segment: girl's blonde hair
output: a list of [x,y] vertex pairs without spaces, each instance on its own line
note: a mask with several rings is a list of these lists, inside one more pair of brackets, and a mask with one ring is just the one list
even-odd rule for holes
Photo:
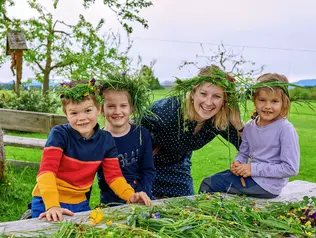
[[132,101],[131,95],[127,89],[121,88],[105,88],[107,89],[103,89],[102,92],[102,98],[104,102],[106,99],[106,93],[109,92],[121,92],[125,93],[128,99],[128,101],[131,107],[133,106]]
[[[224,102],[221,109],[220,109],[212,119],[214,123],[215,128],[219,130],[224,130],[227,128],[229,121],[228,117],[229,113],[229,109],[227,101],[228,101],[228,93],[226,93],[223,87],[224,95]],[[196,111],[193,104],[193,97],[192,97],[199,88],[204,85],[205,82],[200,83],[200,84],[193,86],[192,90],[186,94],[185,105],[184,115],[184,119],[194,120],[194,119],[196,115]],[[207,66],[200,69],[198,76],[206,76],[210,75],[210,74],[214,68],[219,69],[217,66],[213,65],[209,66]],[[219,87],[221,86],[217,85],[215,85]]]
[[[253,97],[253,100],[254,104],[259,94],[260,90],[273,91],[280,92],[282,101],[281,116],[287,118],[290,110],[291,102],[290,104],[290,99],[287,95],[284,90],[288,89],[286,88],[282,88],[278,86],[265,86],[267,87],[262,87],[255,89]],[[286,76],[280,74],[274,73],[267,73],[262,75],[257,79],[257,83],[263,83],[278,82],[276,81],[282,82],[286,84],[289,83],[289,82]],[[256,111],[254,115],[257,115]]]

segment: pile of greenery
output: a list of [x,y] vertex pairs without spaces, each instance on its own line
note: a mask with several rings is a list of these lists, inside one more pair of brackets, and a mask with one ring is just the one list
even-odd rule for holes
[[[299,237],[314,237],[316,234],[316,213],[315,208],[316,198],[311,198],[305,197],[303,201],[287,204],[276,202],[258,204],[252,200],[236,196],[225,196],[218,194],[203,194],[192,199],[186,198],[178,198],[166,201],[161,205],[157,205],[152,207],[138,206],[130,206],[127,212],[122,208],[97,209],[91,212],[90,221],[92,225],[72,223],[60,223],[61,227],[54,235],[54,237],[163,237],[276,237],[286,237],[292,235]],[[103,223],[103,227],[98,225]]]

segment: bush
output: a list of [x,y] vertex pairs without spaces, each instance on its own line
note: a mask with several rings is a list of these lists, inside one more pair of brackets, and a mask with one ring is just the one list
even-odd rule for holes
[[43,96],[41,91],[37,90],[31,90],[29,91],[21,91],[19,97],[15,94],[4,91],[0,92],[0,108],[4,108],[18,110],[31,111],[35,112],[52,113],[56,113],[58,108],[60,107],[60,102],[53,95],[47,94]]
[[9,91],[0,91],[0,108],[6,108],[6,106],[10,101],[12,97],[12,93]]
[[290,90],[290,94],[292,98],[296,98],[306,100],[316,100],[316,87],[297,87]]

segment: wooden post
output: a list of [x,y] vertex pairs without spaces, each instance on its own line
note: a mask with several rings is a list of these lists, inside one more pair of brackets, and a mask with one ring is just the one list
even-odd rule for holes
[[22,50],[18,50],[15,52],[16,56],[16,76],[15,91],[17,95],[20,95],[20,88],[22,77],[22,70],[23,52]]
[[0,128],[0,181],[2,181],[4,177],[4,173],[6,170],[6,165],[5,152],[4,145],[3,134],[4,134],[1,128],[1,125]]
[[[22,30],[11,30],[13,31],[8,31],[7,35],[6,48],[6,55],[10,55],[12,60],[11,63],[11,67],[10,67],[14,77],[14,75],[16,75],[16,80],[14,90],[16,94],[20,95],[20,88],[22,77],[22,68],[23,50],[27,50],[28,48],[27,47],[25,38],[24,33]],[[14,71],[14,69],[16,69],[16,74]]]

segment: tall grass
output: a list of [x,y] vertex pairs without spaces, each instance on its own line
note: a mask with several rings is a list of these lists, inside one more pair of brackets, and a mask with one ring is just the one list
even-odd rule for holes
[[0,199],[1,203],[0,210],[0,222],[5,221],[18,220],[27,208],[27,204],[31,201],[31,194],[35,181],[36,177],[37,169],[27,167],[25,168],[20,168],[8,167],[7,172],[9,173],[7,174],[8,180],[3,180],[0,184]]

